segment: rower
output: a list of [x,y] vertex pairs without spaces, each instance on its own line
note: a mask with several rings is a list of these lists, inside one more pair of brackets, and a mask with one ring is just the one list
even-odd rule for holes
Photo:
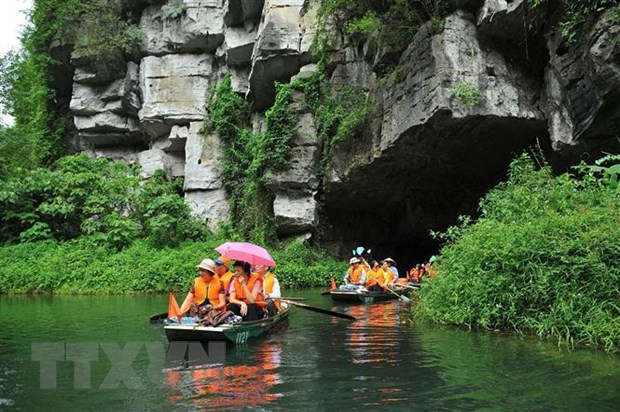
[[269,272],[270,267],[265,265],[255,265],[255,270],[257,274],[263,278],[263,289],[262,294],[265,301],[268,317],[274,316],[281,309],[278,297],[281,298],[281,294],[279,282],[275,274]]
[[374,260],[370,263],[367,275],[369,276],[366,282],[366,288],[370,291],[382,291],[385,283],[385,273],[376,260]]
[[385,283],[385,285],[390,285],[394,283],[394,273],[390,268],[390,267],[389,263],[385,260],[381,262],[381,267],[384,273]]
[[354,290],[358,289],[364,285],[366,281],[366,273],[363,266],[359,264],[362,262],[358,257],[352,257],[349,262],[350,267],[345,276],[344,281],[345,285],[341,286],[340,290]]
[[252,321],[262,319],[264,315],[263,308],[258,305],[262,300],[262,277],[255,273],[250,275],[251,268],[249,263],[241,261],[235,261],[234,268],[235,275],[231,283],[230,288],[229,303],[227,309],[231,311],[236,315],[242,317],[244,321]]

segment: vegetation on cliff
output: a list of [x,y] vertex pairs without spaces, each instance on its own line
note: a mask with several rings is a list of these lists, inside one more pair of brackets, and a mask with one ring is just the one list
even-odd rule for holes
[[536,168],[532,159],[524,154],[511,163],[509,179],[488,193],[480,203],[481,215],[475,222],[465,217],[460,226],[451,228],[440,236],[448,243],[442,248],[437,277],[423,284],[414,314],[420,319],[484,329],[510,329],[522,332],[532,332],[544,338],[551,337],[570,344],[602,345],[609,350],[616,350],[620,344],[620,228],[620,193],[618,183],[620,175],[620,156],[611,157],[605,160],[613,165],[581,166],[579,178],[566,174],[554,177],[549,167]]

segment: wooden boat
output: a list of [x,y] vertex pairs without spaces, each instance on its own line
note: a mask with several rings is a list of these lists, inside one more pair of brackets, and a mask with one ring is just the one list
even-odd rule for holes
[[165,332],[169,341],[225,341],[237,344],[241,344],[246,342],[250,339],[261,335],[280,324],[287,319],[290,311],[290,307],[287,303],[283,302],[281,304],[283,310],[274,316],[269,318],[248,322],[243,322],[232,324],[222,324],[218,326],[204,326],[197,324],[171,324],[164,327]]
[[[376,302],[392,300],[398,299],[398,296],[393,293],[387,291],[375,292],[367,292],[345,291],[335,290],[328,293],[334,302],[362,303],[369,304]],[[395,293],[405,293],[405,291],[401,292],[399,291]]]

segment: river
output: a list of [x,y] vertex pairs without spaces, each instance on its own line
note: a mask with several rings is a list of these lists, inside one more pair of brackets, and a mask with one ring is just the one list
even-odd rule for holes
[[[620,404],[620,357],[599,351],[561,349],[552,343],[502,334],[469,332],[452,328],[411,324],[408,306],[395,302],[370,305],[334,305],[316,289],[288,294],[307,297],[309,304],[348,313],[357,317],[358,321],[350,322],[294,308],[287,324],[279,330],[240,347],[227,347],[225,363],[191,368],[166,368],[163,361],[168,345],[161,325],[149,325],[148,316],[167,310],[167,296],[56,296],[52,297],[0,296],[0,409],[30,410],[180,410],[227,409],[273,410],[290,409],[313,410],[341,410],[378,408],[396,410],[616,410]],[[85,348],[95,348],[86,362],[73,362]]]

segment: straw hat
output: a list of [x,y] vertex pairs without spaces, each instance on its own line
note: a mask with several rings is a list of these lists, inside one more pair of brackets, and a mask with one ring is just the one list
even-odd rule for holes
[[197,269],[201,269],[209,271],[213,273],[215,273],[215,262],[211,259],[205,259],[200,262],[200,264],[196,266]]
[[358,263],[362,262],[356,257],[352,257],[349,262],[349,265],[352,265]]
[[391,258],[389,257],[383,260],[385,262],[389,262],[395,265],[397,263]]

